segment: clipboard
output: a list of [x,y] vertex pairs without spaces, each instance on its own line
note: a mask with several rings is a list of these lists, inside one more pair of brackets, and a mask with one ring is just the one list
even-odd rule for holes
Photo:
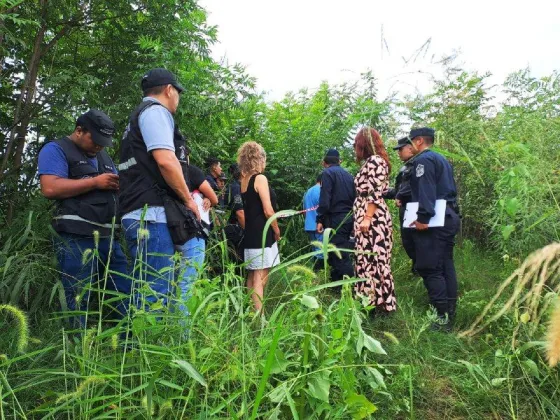
[[[447,205],[447,201],[443,199],[440,199],[435,201],[435,214],[430,220],[428,224],[429,227],[443,227],[445,222],[445,213]],[[417,214],[419,203],[417,202],[410,202],[406,204],[405,212],[403,222],[403,228],[410,228],[415,229],[415,227],[408,226],[412,223],[417,220]]]

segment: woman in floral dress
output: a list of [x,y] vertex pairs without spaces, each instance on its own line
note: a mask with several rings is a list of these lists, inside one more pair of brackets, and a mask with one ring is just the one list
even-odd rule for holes
[[372,128],[362,128],[356,136],[354,145],[357,161],[363,164],[355,178],[356,197],[353,208],[354,216],[354,230],[356,241],[356,276],[364,280],[356,284],[355,289],[358,298],[366,298],[368,304],[375,307],[375,313],[388,313],[396,310],[396,302],[393,278],[391,270],[392,236],[392,221],[390,212],[383,198],[383,194],[388,188],[389,173],[391,169],[388,156],[379,133]]

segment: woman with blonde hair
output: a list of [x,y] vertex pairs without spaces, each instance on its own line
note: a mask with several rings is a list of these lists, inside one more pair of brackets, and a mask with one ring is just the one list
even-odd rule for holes
[[244,258],[248,272],[247,287],[253,291],[252,297],[256,311],[261,313],[264,292],[270,268],[280,263],[277,242],[280,238],[280,231],[276,221],[271,222],[270,229],[265,233],[265,227],[267,220],[275,214],[275,196],[269,186],[267,178],[262,173],[266,166],[266,153],[262,146],[253,141],[244,143],[239,149],[237,161],[241,172],[241,192],[245,217],[245,235],[243,240]]
[[355,137],[354,149],[357,161],[363,164],[355,178],[356,197],[353,210],[354,214],[354,230],[356,241],[356,276],[364,280],[356,284],[355,289],[358,296],[366,299],[369,305],[374,306],[376,314],[385,314],[396,310],[396,302],[393,278],[391,270],[392,240],[392,219],[388,207],[383,198],[383,194],[388,188],[389,175],[391,168],[390,162],[382,140],[378,132],[372,128],[362,128]]

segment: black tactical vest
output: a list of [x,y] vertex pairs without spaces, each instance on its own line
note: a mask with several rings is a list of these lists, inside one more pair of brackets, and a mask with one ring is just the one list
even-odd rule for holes
[[[94,231],[98,231],[101,237],[110,237],[113,227],[113,219],[116,215],[118,207],[118,198],[115,192],[108,190],[93,190],[81,195],[57,201],[57,209],[53,221],[53,226],[56,231],[86,236],[92,236]],[[68,164],[68,179],[81,179],[98,176],[103,173],[112,173],[116,172],[112,161],[104,149],[97,154],[98,168],[94,167],[83,152],[76,144],[66,137],[55,141],[63,150]]]
[[410,183],[410,179],[412,175],[414,157],[411,157],[401,168],[397,176],[399,185],[395,198],[400,200],[403,204],[406,204],[412,200],[412,196]]
[[[121,217],[127,213],[142,208],[146,205],[151,206],[163,206],[163,200],[161,196],[162,189],[170,196],[178,200],[178,196],[166,183],[155,160],[148,151],[140,130],[139,123],[140,114],[151,106],[164,106],[159,103],[149,100],[141,103],[131,114],[128,125],[121,141],[119,175],[120,186],[119,190],[120,212]],[[175,124],[174,141],[175,153],[183,168],[183,173],[186,174],[187,158],[188,154],[184,138]]]

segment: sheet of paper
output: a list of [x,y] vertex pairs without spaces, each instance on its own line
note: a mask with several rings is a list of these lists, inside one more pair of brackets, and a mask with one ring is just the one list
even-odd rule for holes
[[210,218],[209,211],[205,211],[203,207],[203,197],[201,193],[197,192],[196,192],[192,194],[194,200],[198,207],[201,218],[201,220],[207,223],[208,224],[210,224]]
[[[430,219],[429,223],[429,227],[440,227],[444,226],[445,220],[445,213],[447,204],[446,200],[441,199],[436,201],[435,206],[435,215]],[[411,223],[417,220],[417,214],[419,203],[417,202],[409,202],[406,206],[404,217],[403,226],[405,228],[409,228]]]

